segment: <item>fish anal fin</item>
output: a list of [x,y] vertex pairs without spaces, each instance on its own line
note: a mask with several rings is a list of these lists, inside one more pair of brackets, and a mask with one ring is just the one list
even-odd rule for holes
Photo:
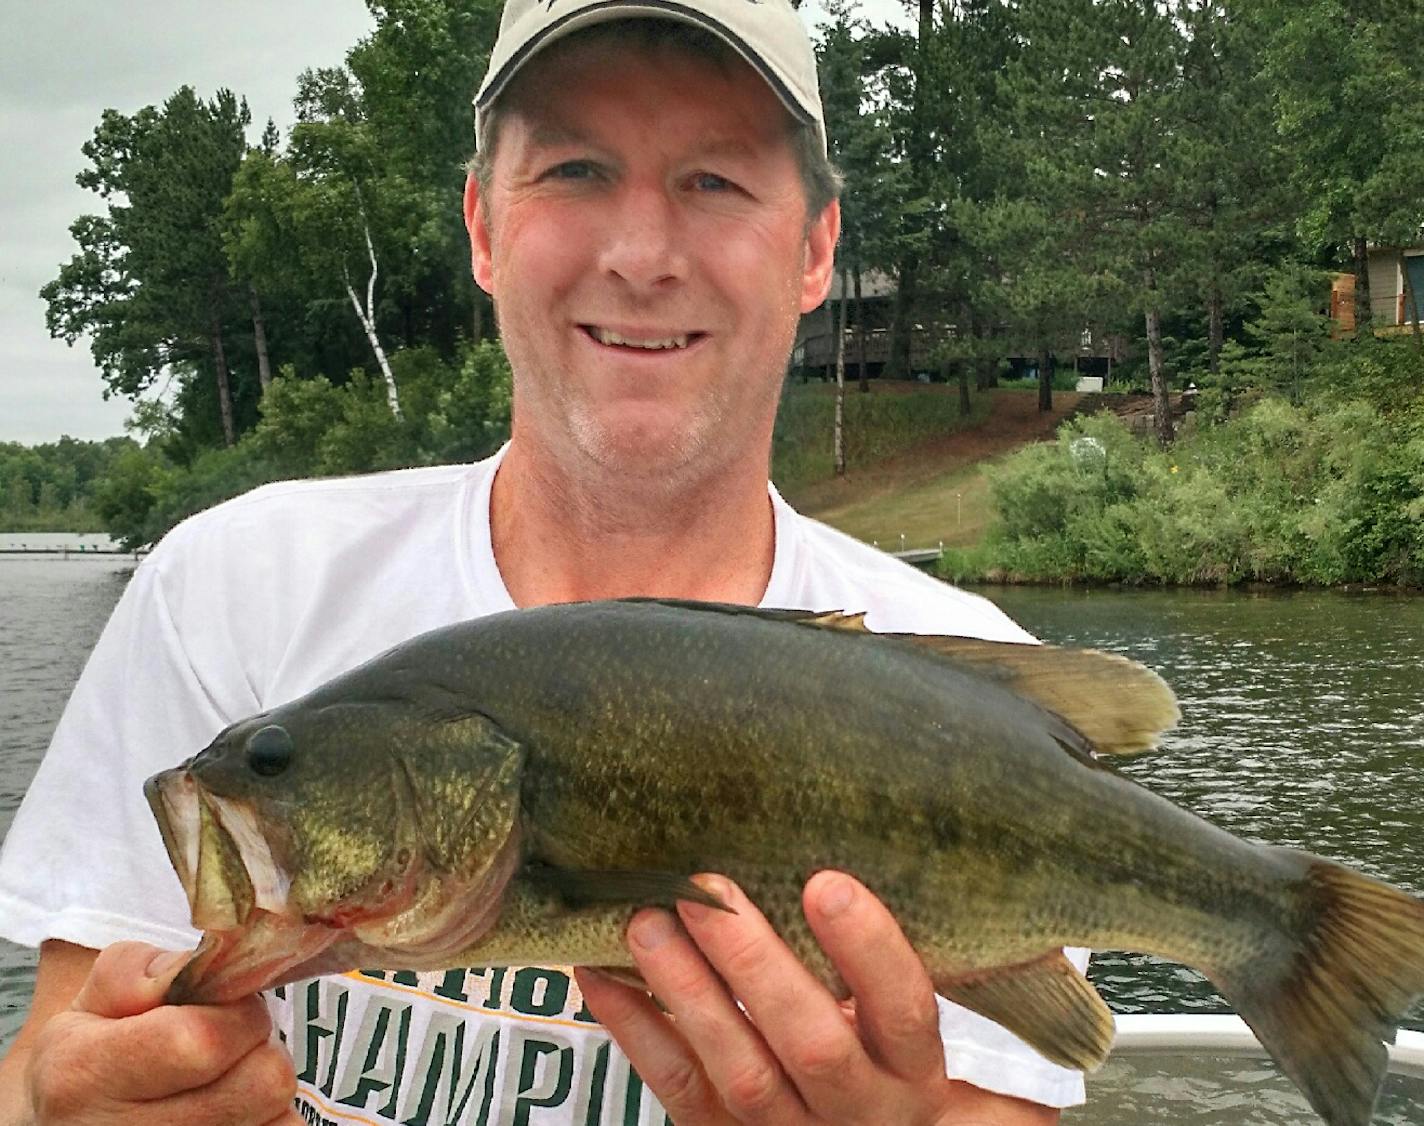
[[1058,950],[1035,961],[978,971],[965,975],[934,976],[935,989],[943,996],[1005,1027],[1057,1065],[1082,1070],[1094,1070],[1104,1062],[1112,1045],[1115,1027],[1110,1011],[1086,978]]
[[539,862],[531,862],[522,870],[521,877],[535,888],[557,897],[570,907],[576,908],[601,904],[625,903],[632,906],[661,906],[672,908],[679,901],[689,901],[732,913],[736,912],[718,897],[697,885],[687,875],[649,870],[593,870],[565,868]]
[[897,639],[925,648],[965,670],[989,677],[1065,720],[1101,754],[1135,754],[1153,749],[1160,734],[1176,725],[1181,716],[1173,693],[1160,676],[1140,663],[1116,654],[1099,651],[935,635],[894,634]]

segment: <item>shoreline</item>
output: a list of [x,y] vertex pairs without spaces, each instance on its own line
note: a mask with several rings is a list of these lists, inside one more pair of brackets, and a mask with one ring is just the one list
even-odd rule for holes
[[1116,593],[1184,591],[1196,592],[1282,593],[1327,592],[1345,594],[1386,594],[1415,596],[1424,595],[1424,586],[1381,583],[1318,584],[1299,582],[1272,582],[1252,580],[1235,583],[1167,583],[1146,579],[1140,581],[1122,580],[1098,580],[1079,577],[1051,578],[1034,578],[1011,576],[956,577],[941,570],[932,570],[933,576],[958,587],[1071,589],[1112,591]]

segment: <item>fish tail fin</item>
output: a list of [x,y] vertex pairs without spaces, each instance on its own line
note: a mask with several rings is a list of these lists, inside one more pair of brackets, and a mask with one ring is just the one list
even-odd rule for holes
[[1386,1042],[1393,1043],[1399,1021],[1416,997],[1424,993],[1424,902],[1402,891],[1331,862],[1293,850],[1279,849],[1276,857],[1300,868],[1300,897],[1291,914],[1292,946],[1286,958],[1260,958],[1211,976],[1283,1071],[1296,1083],[1329,1126],[1368,1126],[1388,1064]]

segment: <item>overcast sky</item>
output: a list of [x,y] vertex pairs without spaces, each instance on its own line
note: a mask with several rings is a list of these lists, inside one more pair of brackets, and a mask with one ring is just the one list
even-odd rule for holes
[[[73,183],[86,162],[79,147],[90,138],[105,107],[131,114],[146,105],[159,104],[185,83],[206,99],[223,86],[247,98],[253,119],[253,141],[269,116],[286,132],[298,73],[305,68],[340,64],[347,49],[372,27],[364,0],[0,0],[5,28],[0,38],[0,257],[0,441],[46,442],[67,434],[79,439],[99,439],[122,433],[129,405],[124,399],[102,400],[103,382],[83,339],[72,348],[48,336],[39,290],[76,251],[67,228],[79,214],[102,211],[102,200]],[[873,0],[865,6],[882,20],[900,16],[900,0]]]

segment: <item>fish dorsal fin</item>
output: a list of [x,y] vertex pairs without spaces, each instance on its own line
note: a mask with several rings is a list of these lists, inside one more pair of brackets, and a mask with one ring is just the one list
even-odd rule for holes
[[1130,658],[1100,651],[935,635],[888,635],[927,649],[957,665],[992,679],[1062,718],[1092,744],[1092,749],[1103,755],[1135,754],[1155,748],[1158,735],[1176,725],[1181,715],[1174,694],[1158,674]]
[[1158,735],[1177,724],[1180,714],[1173,692],[1155,672],[1125,657],[1100,651],[932,634],[878,633],[867,628],[864,612],[785,610],[661,599],[626,599],[630,602],[649,602],[692,610],[779,620],[813,628],[864,634],[909,643],[931,652],[964,670],[989,678],[1063,719],[1092,745],[1092,750],[1105,755],[1135,754],[1154,749]]
[[798,620],[800,624],[824,628],[866,633],[871,632],[865,624],[866,612],[850,613],[839,611],[816,613]]
[[[957,665],[995,680],[1065,720],[1101,754],[1135,754],[1155,748],[1158,735],[1177,724],[1181,716],[1172,691],[1155,672],[1129,658],[1096,650],[996,641],[947,635],[888,633],[875,635],[906,642],[931,651]],[[831,612],[800,617],[799,625],[869,634],[864,613]]]
[[1071,964],[1060,950],[1032,962],[995,968],[961,976],[933,975],[935,989],[947,998],[1004,1026],[1058,1065],[1079,1070],[1094,1070],[1106,1059],[1114,1038],[1114,1018],[1087,979]]

